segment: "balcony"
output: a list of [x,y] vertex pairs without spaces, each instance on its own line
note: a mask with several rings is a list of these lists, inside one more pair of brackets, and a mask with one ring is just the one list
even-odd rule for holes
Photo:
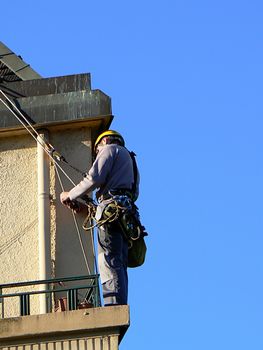
[[[129,325],[129,310],[128,306],[101,307],[98,282],[98,275],[92,275],[36,281],[0,285],[0,297],[2,316],[0,320],[0,350],[7,350],[11,349],[21,350],[33,349],[72,350],[116,350]],[[38,314],[36,304],[44,302],[48,313]],[[16,310],[19,315],[14,315]]]

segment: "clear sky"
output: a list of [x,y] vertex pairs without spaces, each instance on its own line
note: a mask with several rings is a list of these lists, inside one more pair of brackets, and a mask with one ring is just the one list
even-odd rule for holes
[[65,1],[14,1],[1,3],[1,41],[18,54],[44,77],[48,77],[90,72],[92,76],[92,89],[98,88],[110,96],[115,117],[111,127],[122,133],[126,139],[128,147],[136,152],[141,174],[141,195],[138,202],[143,223],[149,232],[147,261],[142,268],[130,270],[130,287],[131,325],[121,345],[122,350],[168,349],[191,350],[263,350],[263,336],[262,227],[263,169],[262,165],[263,59],[263,3],[259,0],[175,0],[92,1],[85,0]]

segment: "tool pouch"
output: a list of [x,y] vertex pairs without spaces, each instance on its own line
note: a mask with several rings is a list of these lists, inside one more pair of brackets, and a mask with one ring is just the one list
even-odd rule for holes
[[132,267],[132,268],[140,266],[144,263],[147,249],[144,237],[149,234],[145,231],[145,227],[141,224],[138,207],[135,204],[129,197],[121,195],[122,196],[113,196],[110,199],[102,201],[97,207],[96,214],[95,218],[99,226],[99,222],[110,222],[117,221],[122,231],[124,237],[128,243],[128,267]]
[[133,202],[130,209],[123,211],[123,212],[119,219],[119,223],[121,227],[124,236],[128,242],[128,267],[132,267],[132,268],[141,266],[144,263],[147,249],[144,237],[149,234],[145,231],[145,227],[141,223],[138,208]]
[[140,236],[138,239],[131,241],[131,244],[128,250],[128,267],[133,268],[141,266],[145,261],[146,253],[147,249],[145,241],[143,236]]

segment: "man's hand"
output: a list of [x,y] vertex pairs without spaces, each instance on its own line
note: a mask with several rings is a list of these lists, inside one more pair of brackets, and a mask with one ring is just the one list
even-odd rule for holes
[[67,206],[71,201],[69,197],[69,192],[65,192],[65,191],[61,193],[60,196],[60,200],[62,204]]
[[69,192],[62,192],[60,195],[60,199],[61,203],[67,207],[68,208],[72,210],[76,213],[79,213],[82,209],[81,204],[76,201],[74,201],[70,200],[69,196]]

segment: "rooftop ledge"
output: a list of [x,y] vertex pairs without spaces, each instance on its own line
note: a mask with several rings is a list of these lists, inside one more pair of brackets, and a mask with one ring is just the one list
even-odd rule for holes
[[[66,76],[5,83],[0,83],[0,137],[16,136],[27,132],[22,124],[32,124],[36,129],[43,128],[50,130],[58,131],[62,129],[86,126],[91,128],[95,139],[99,133],[100,133],[108,128],[113,118],[112,114],[110,97],[99,90],[91,90],[90,77],[89,73]],[[12,106],[11,111],[8,107]]]
[[[78,350],[87,348],[88,341],[92,341],[92,349],[118,349],[118,345],[129,326],[129,307],[125,305],[102,307],[52,313],[3,319],[0,320],[0,350],[6,347],[15,346],[23,348],[27,344],[34,345],[63,343],[59,348],[66,346],[65,342],[70,342],[69,346],[71,350],[78,349]],[[104,343],[108,343],[106,347],[101,346]],[[96,347],[96,342],[101,345]],[[83,342],[83,347],[80,346]]]

